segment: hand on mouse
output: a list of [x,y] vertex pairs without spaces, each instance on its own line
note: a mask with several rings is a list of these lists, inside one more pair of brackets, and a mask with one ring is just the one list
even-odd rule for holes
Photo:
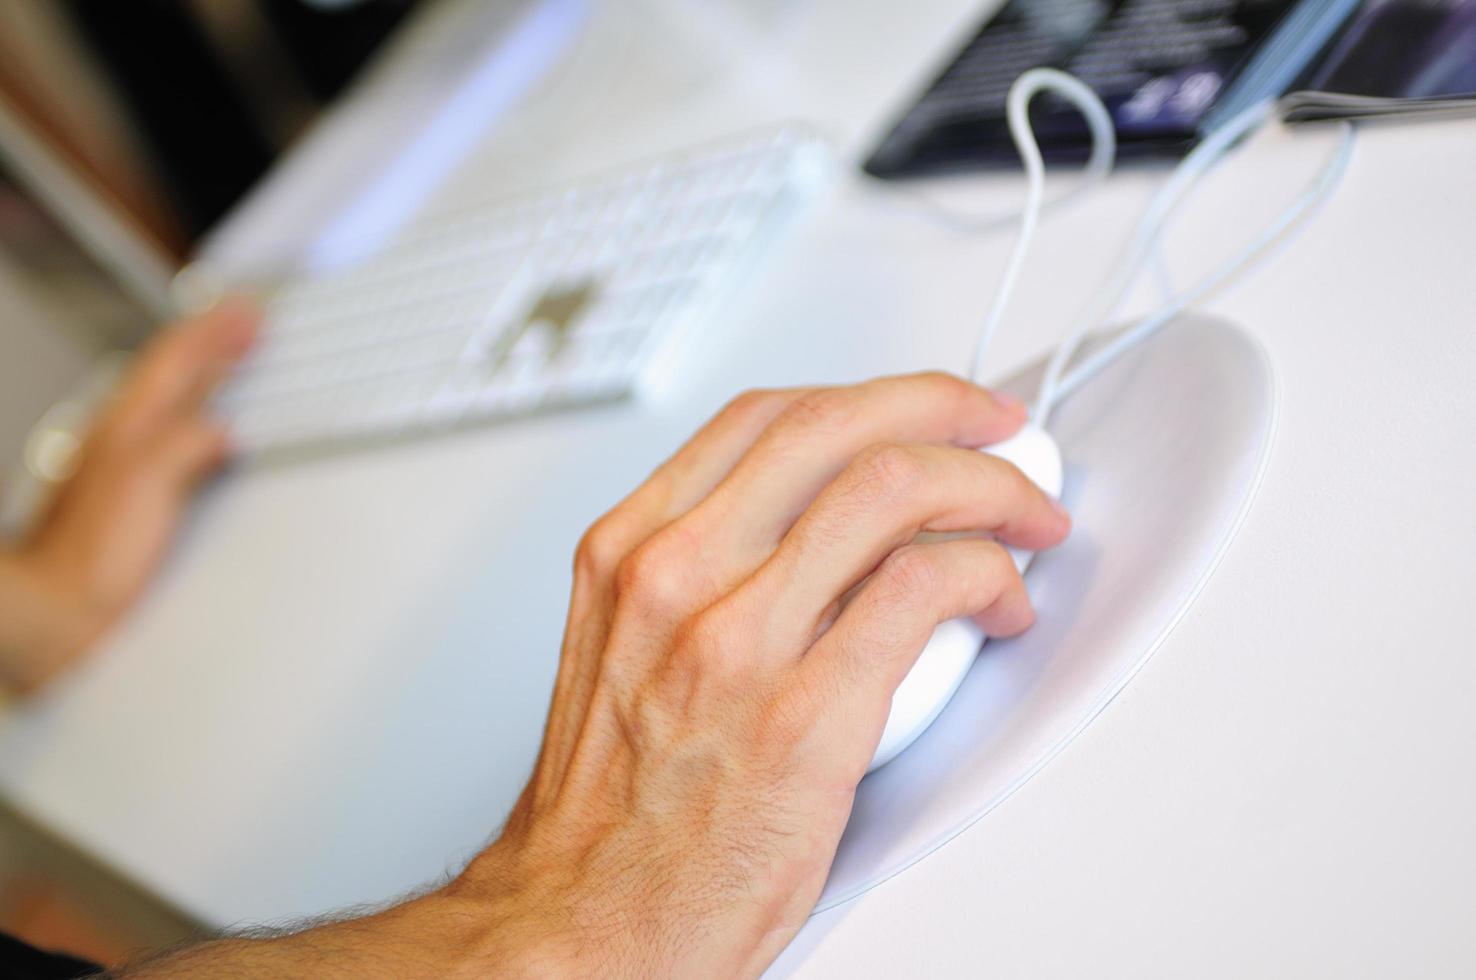
[[23,693],[42,685],[84,651],[120,617],[141,592],[164,553],[191,490],[226,458],[229,446],[223,428],[206,414],[206,398],[253,343],[258,320],[253,308],[242,301],[230,301],[204,314],[166,329],[140,353],[110,404],[103,410],[81,449],[75,472],[58,490],[32,533],[13,550],[0,554],[0,683]]
[[1068,533],[1069,517],[1012,464],[973,449],[1011,436],[1026,419],[1024,407],[948,375],[886,378],[849,388],[754,392],[737,398],[630,496],[591,528],[579,547],[564,645],[540,757],[502,835],[447,885],[372,915],[320,925],[288,936],[219,939],[114,973],[130,979],[204,975],[690,977],[755,976],[764,969],[802,926],[822,887],[859,783],[882,733],[893,692],[941,621],[971,614],[996,637],[1023,631],[1034,617],[1023,584],[1003,545],[977,536],[915,544],[920,531],[990,531],[1009,544],[1035,550],[1057,545]]
[[[733,403],[586,535],[578,551],[568,628],[546,735],[534,774],[500,839],[471,865],[452,890],[504,911],[501,940],[532,973],[620,976],[756,976],[801,927],[821,890],[860,779],[882,732],[892,693],[940,621],[971,613],[991,635],[1012,635],[1031,625],[1033,614],[1020,577],[1001,543],[976,538],[915,545],[919,531],[989,530],[1002,541],[1029,549],[1051,548],[1068,534],[1067,516],[1012,465],[968,449],[1009,437],[1025,420],[1024,408],[951,376],[932,374],[880,380],[850,388],[749,393]],[[840,599],[865,578],[866,582],[838,615]]]

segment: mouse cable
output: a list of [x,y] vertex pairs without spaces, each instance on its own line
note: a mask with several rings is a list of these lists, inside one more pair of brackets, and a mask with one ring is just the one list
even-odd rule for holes
[[[926,221],[957,235],[986,235],[1018,224],[1021,216],[1018,208],[982,213],[941,201],[936,196],[907,184],[866,175],[878,191],[872,199],[910,216]],[[1109,116],[1103,113],[1088,117],[1091,139],[1088,157],[1073,184],[1042,204],[1040,214],[1045,215],[1059,210],[1093,190],[1113,172],[1116,161],[1116,135]]]
[[1059,363],[1053,358],[1032,413],[1040,422],[1046,420],[1055,404],[1088,381],[1117,358],[1142,342],[1185,310],[1202,302],[1269,256],[1277,246],[1290,240],[1290,233],[1299,230],[1314,211],[1332,195],[1350,163],[1354,144],[1354,126],[1344,120],[1340,141],[1309,186],[1251,242],[1193,286],[1141,318],[1117,335],[1063,376],[1062,372],[1085,335],[1082,330],[1058,349]]
[[1025,258],[1032,244],[1043,206],[1045,176],[1043,158],[1028,117],[1029,102],[1040,92],[1049,91],[1072,104],[1086,118],[1092,137],[1092,148],[1087,171],[1103,164],[1109,171],[1115,154],[1116,136],[1110,114],[1096,93],[1074,76],[1055,69],[1037,68],[1025,72],[1016,79],[1007,94],[1006,111],[1009,130],[1023,164],[1027,181],[1026,200],[1018,216],[1019,230],[996,292],[994,301],[984,320],[971,361],[970,377],[977,380],[990,344],[1012,296]]
[[1031,415],[1044,425],[1057,401],[1080,386],[1121,355],[1141,343],[1180,313],[1228,285],[1271,251],[1291,231],[1300,227],[1337,186],[1350,162],[1354,138],[1351,124],[1344,123],[1342,136],[1332,154],[1303,192],[1245,247],[1186,290],[1137,321],[1067,374],[1066,369],[1091,328],[1111,320],[1117,313],[1130,288],[1154,252],[1163,228],[1191,188],[1228,154],[1233,145],[1271,119],[1274,105],[1269,100],[1245,109],[1205,137],[1179,165],[1145,209],[1132,241],[1119,259],[1116,273],[1098,290],[1050,359]]
[[[1031,416],[1044,425],[1058,400],[1077,388],[1126,351],[1139,344],[1188,307],[1207,298],[1263,258],[1320,204],[1336,187],[1350,160],[1354,130],[1345,122],[1341,143],[1308,188],[1243,250],[1181,294],[1174,295],[1067,374],[1066,369],[1091,327],[1111,319],[1144,266],[1159,259],[1157,248],[1160,231],[1188,191],[1244,137],[1264,124],[1271,116],[1273,103],[1268,100],[1242,111],[1205,137],[1181,162],[1144,211],[1133,238],[1119,260],[1117,270],[1090,298],[1084,311],[1052,355]],[[1049,90],[1077,107],[1090,122],[1095,141],[1100,120],[1111,117],[1095,92],[1065,72],[1042,68],[1024,72],[1013,84],[1006,102],[1009,127],[1027,175],[1027,198],[1020,215],[1020,232],[975,347],[970,376],[980,381],[984,357],[1012,294],[1038,222],[1044,187],[1044,171],[1039,146],[1028,117],[1028,105],[1036,94]]]

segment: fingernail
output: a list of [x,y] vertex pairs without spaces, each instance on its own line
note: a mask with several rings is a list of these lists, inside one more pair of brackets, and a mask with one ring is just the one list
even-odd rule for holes
[[1006,392],[991,389],[990,394],[1000,407],[1011,414],[1026,414],[1027,407],[1024,401]]
[[1070,513],[1062,503],[1061,501],[1053,497],[1049,497],[1049,501],[1053,509],[1060,518],[1069,523],[1071,519]]

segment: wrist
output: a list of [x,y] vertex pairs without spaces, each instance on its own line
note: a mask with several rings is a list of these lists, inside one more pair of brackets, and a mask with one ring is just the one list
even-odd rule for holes
[[440,930],[452,933],[462,957],[453,976],[479,977],[489,975],[520,977],[580,977],[597,975],[607,963],[608,947],[600,943],[569,900],[569,891],[527,863],[505,840],[496,842],[476,857],[462,873],[438,891],[415,901],[417,915],[438,922]]
[[[511,976],[559,977],[684,975],[729,976],[752,973],[742,951],[721,940],[693,945],[691,932],[697,923],[716,935],[756,935],[764,932],[744,919],[753,910],[743,903],[712,902],[712,889],[693,884],[688,875],[663,869],[659,856],[617,844],[618,832],[591,838],[566,825],[556,834],[510,830],[475,858],[442,892],[443,897],[478,907],[487,931],[483,968],[494,966]],[[685,867],[700,868],[700,861],[690,861]],[[744,914],[730,916],[735,906]]]
[[39,687],[61,670],[92,643],[100,632],[100,625],[90,611],[69,598],[67,592],[48,579],[32,550],[0,551],[0,686],[16,693],[29,693]]

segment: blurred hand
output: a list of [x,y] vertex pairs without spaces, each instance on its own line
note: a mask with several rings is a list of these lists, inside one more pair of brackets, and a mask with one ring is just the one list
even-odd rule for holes
[[228,457],[228,442],[222,426],[207,416],[205,400],[254,342],[257,320],[254,309],[242,301],[230,301],[205,314],[166,329],[139,354],[111,403],[103,410],[80,450],[75,474],[59,488],[32,534],[15,551],[0,554],[0,681],[19,692],[33,690],[63,669],[113,625],[137,598],[162,559],[191,490]]

